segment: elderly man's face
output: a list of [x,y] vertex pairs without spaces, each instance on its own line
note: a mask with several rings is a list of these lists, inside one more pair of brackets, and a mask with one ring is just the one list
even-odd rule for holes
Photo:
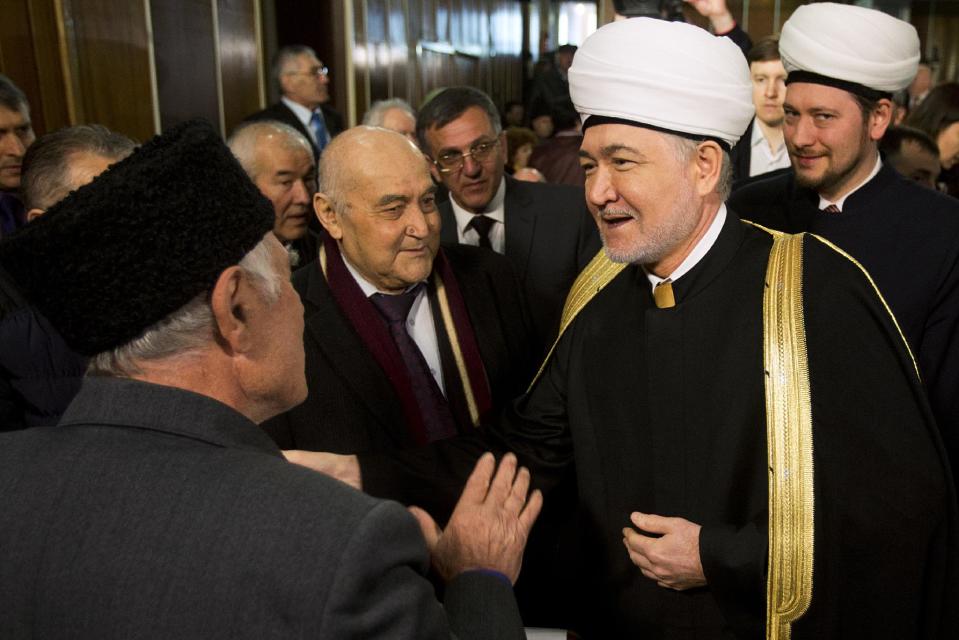
[[291,242],[304,236],[307,231],[312,200],[316,189],[315,168],[312,153],[304,148],[290,147],[272,135],[260,137],[257,141],[256,160],[257,174],[254,182],[260,190],[273,204],[275,216],[274,233],[281,242]]
[[25,110],[10,110],[4,106],[0,106],[0,190],[6,190],[10,191],[19,189],[20,185],[22,159],[26,150],[34,142],[35,137],[28,114]]
[[750,63],[750,73],[753,87],[752,98],[757,117],[760,121],[771,127],[781,127],[784,118],[783,105],[786,94],[786,73],[781,60],[770,60]]
[[874,167],[876,148],[873,142],[881,138],[889,121],[870,116],[864,117],[859,105],[851,94],[841,89],[812,83],[796,82],[788,87],[785,104],[784,137],[798,184],[815,190],[824,197],[838,197],[864,179]]
[[[409,142],[397,136],[383,132],[380,136],[382,143],[369,146],[358,145],[350,154],[349,177],[345,179],[349,186],[345,198],[348,210],[337,215],[335,224],[324,224],[332,237],[339,241],[344,256],[365,278],[384,293],[400,293],[429,276],[439,245],[440,220],[435,200],[435,186],[430,178],[425,159]],[[316,206],[323,206],[322,198],[318,196]]]
[[329,100],[329,94],[328,90],[329,80],[322,62],[314,56],[307,53],[303,53],[293,58],[283,70],[281,77],[281,84],[284,95],[291,100],[310,109],[315,109]]
[[605,124],[590,127],[585,131],[580,153],[580,162],[586,174],[585,188],[588,207],[597,222],[607,255],[614,261],[650,265],[654,265],[683,250],[685,241],[691,238],[701,218],[701,209],[692,185],[688,163],[681,161],[676,142],[666,134],[630,125]]
[[392,108],[387,110],[383,117],[383,127],[390,130],[395,131],[403,135],[412,142],[416,143],[415,128],[416,121],[414,117],[402,109],[398,108]]
[[482,213],[496,193],[502,180],[506,158],[505,134],[497,134],[485,111],[479,107],[470,107],[459,117],[441,128],[431,127],[426,132],[426,138],[429,149],[425,150],[435,161],[445,154],[453,157],[467,153],[479,148],[488,148],[489,152],[481,158],[466,157],[460,168],[448,171],[434,170],[434,174],[447,186],[456,202],[465,209],[474,213]]

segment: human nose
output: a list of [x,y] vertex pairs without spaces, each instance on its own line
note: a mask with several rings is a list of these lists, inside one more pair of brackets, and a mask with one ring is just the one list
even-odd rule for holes
[[19,136],[12,133],[1,136],[0,139],[0,154],[7,156],[21,157],[25,154],[26,146]]
[[295,204],[306,205],[311,204],[312,198],[312,194],[303,180],[297,180],[294,184],[294,189],[293,196]]
[[409,219],[407,221],[407,235],[420,239],[425,237],[429,234],[430,228],[428,217],[429,214],[425,212],[418,206],[410,207]]
[[784,124],[784,135],[792,144],[795,148],[802,148],[810,146],[815,142],[814,128],[808,118],[800,117],[796,117],[793,122]]
[[767,98],[774,98],[778,95],[779,91],[779,82],[774,80],[766,82],[764,89],[764,96]]
[[481,163],[474,158],[471,151],[470,151],[463,154],[463,163],[462,172],[467,175],[474,176],[478,174],[482,169]]
[[589,203],[601,209],[618,199],[618,195],[613,185],[608,172],[598,166],[586,179],[586,196]]

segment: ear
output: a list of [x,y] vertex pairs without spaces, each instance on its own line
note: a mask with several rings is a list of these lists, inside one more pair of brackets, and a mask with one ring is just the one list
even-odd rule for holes
[[891,100],[883,98],[879,100],[875,109],[868,115],[867,122],[869,136],[871,140],[877,141],[882,138],[891,122],[894,110]]
[[704,197],[715,191],[721,174],[724,151],[716,141],[708,140],[700,144],[695,155],[695,178],[697,193],[700,197]]
[[340,240],[343,236],[343,231],[341,226],[340,217],[335,208],[332,199],[324,193],[320,192],[314,195],[313,205],[315,214],[318,220],[334,240]]
[[221,273],[211,293],[211,305],[218,333],[218,341],[224,349],[232,353],[242,353],[249,349],[251,342],[249,321],[250,307],[250,295],[256,295],[239,266],[233,266]]
[[37,208],[32,208],[27,213],[27,222],[31,222],[45,213],[45,211]]
[[436,184],[442,184],[444,183],[442,174],[439,171],[435,163],[427,157],[426,160],[430,173],[433,179]]

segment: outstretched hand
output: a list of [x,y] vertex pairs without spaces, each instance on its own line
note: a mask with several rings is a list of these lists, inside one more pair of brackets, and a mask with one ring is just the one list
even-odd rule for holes
[[701,526],[681,518],[633,512],[629,518],[639,531],[662,534],[659,538],[644,535],[629,527],[623,529],[623,540],[631,560],[641,571],[644,576],[657,582],[659,586],[676,590],[683,590],[707,585],[698,549]]
[[479,460],[469,478],[445,530],[440,530],[430,515],[416,506],[408,508],[419,522],[431,554],[434,567],[446,582],[464,571],[479,569],[492,570],[503,574],[515,583],[520,571],[523,553],[530,530],[542,507],[542,494],[536,489],[529,496],[530,474],[526,468],[518,468],[515,455],[507,452],[497,468],[494,456],[487,452]]

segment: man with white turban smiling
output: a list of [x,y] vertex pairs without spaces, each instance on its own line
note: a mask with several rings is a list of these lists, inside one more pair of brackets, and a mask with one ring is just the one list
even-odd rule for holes
[[[580,275],[567,301],[561,336],[529,391],[483,442],[516,452],[543,486],[575,467],[581,513],[575,566],[568,567],[571,598],[580,611],[574,627],[585,638],[851,638],[957,638],[957,510],[941,443],[906,345],[867,275],[835,247],[814,236],[788,236],[746,224],[725,206],[730,170],[728,152],[753,116],[748,66],[735,44],[690,25],[638,18],[605,25],[584,42],[569,73],[572,100],[585,121],[581,154],[588,205],[598,224],[605,248]],[[480,450],[462,438],[400,456],[359,456],[363,487],[377,495],[413,468],[432,468],[438,479],[462,454]]]
[[812,231],[837,244],[865,267],[885,297],[913,351],[956,478],[959,462],[959,201],[921,187],[899,175],[879,157],[878,144],[891,120],[891,94],[908,86],[916,73],[921,50],[914,26],[878,11],[850,5],[820,3],[799,7],[783,27],[780,44],[781,57],[788,73],[784,133],[794,171],[741,188],[731,199],[731,205],[747,219],[786,232]]

